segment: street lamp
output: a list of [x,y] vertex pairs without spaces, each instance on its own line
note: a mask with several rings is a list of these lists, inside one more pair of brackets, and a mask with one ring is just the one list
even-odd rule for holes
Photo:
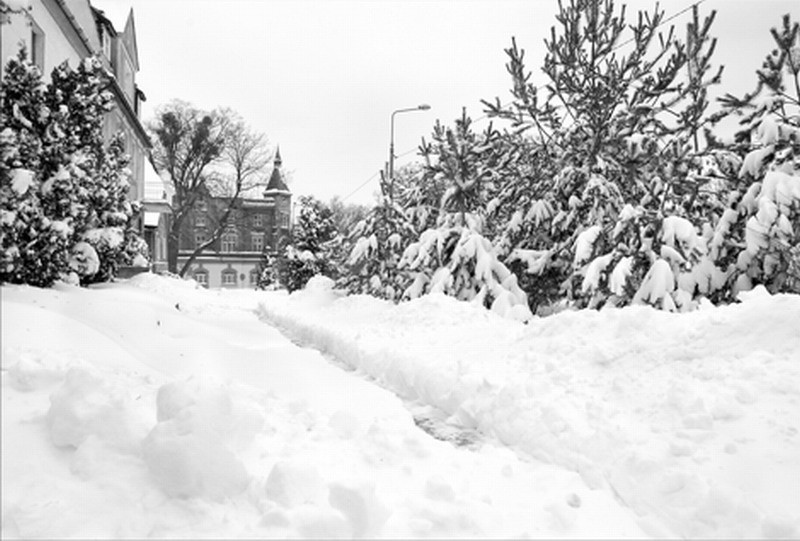
[[431,109],[429,104],[421,104],[416,107],[399,109],[392,112],[391,117],[390,149],[389,164],[390,199],[393,199],[394,167],[394,160],[395,156],[394,149],[394,116],[398,113],[417,111],[423,111]]

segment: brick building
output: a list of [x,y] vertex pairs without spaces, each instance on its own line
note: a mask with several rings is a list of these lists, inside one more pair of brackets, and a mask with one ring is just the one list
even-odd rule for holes
[[[195,258],[185,275],[210,288],[253,288],[257,280],[257,267],[264,250],[274,251],[289,238],[291,225],[291,193],[287,186],[281,168],[282,162],[279,149],[275,156],[273,170],[262,198],[242,198],[234,209],[226,229],[222,236]],[[207,241],[219,223],[219,218],[229,203],[229,199],[218,197],[206,197],[190,214],[183,224],[179,244],[178,267],[182,267],[195,249]]]

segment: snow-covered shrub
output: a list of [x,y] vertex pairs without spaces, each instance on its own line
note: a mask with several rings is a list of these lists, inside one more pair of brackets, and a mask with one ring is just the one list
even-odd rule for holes
[[[114,138],[107,147],[103,137],[104,116],[113,105],[113,96],[106,90],[107,76],[99,59],[87,58],[73,70],[66,62],[53,70],[50,84],[44,84],[38,68],[26,60],[24,49],[8,62],[0,94],[3,123],[0,129],[0,228],[2,235],[0,281],[47,286],[74,271],[75,264],[80,268],[82,283],[112,278],[118,266],[146,253],[138,236],[131,228],[134,209],[127,199],[128,182],[127,159],[121,137]],[[96,230],[119,227],[123,232],[123,242],[110,245],[97,242]],[[89,243],[99,260],[99,265],[75,263],[89,252],[84,248],[72,249],[79,243]]]

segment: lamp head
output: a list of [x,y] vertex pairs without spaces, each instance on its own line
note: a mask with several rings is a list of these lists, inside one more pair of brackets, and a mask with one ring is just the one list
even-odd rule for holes
[[430,105],[426,104],[422,104],[418,106],[419,111],[420,110],[428,110],[432,107]]

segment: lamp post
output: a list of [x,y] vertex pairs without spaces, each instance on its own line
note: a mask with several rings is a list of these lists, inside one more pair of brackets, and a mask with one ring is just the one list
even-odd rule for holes
[[394,168],[394,160],[395,156],[394,149],[394,118],[397,113],[430,110],[430,105],[426,104],[422,104],[416,107],[399,109],[392,112],[391,117],[390,144],[390,149],[389,164],[390,200],[393,200]]

